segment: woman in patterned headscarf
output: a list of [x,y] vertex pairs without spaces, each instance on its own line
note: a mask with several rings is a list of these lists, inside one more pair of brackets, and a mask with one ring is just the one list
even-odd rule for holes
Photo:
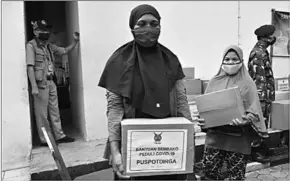
[[[182,81],[184,74],[180,63],[176,55],[158,42],[160,31],[160,16],[156,9],[149,5],[140,5],[133,9],[131,13],[129,24],[134,40],[122,46],[113,53],[106,65],[100,80],[99,85],[107,90],[107,102],[108,100],[107,110],[109,137],[105,153],[105,158],[111,158],[113,169],[115,173],[115,179],[122,178],[127,178],[122,173],[124,169],[122,162],[120,149],[121,145],[121,130],[120,123],[123,118],[149,118],[184,117],[192,121],[190,113],[184,86]],[[182,180],[186,179],[186,175],[166,175],[162,176],[137,177],[133,179],[158,180],[156,179],[169,180]]]
[[[226,48],[224,52],[222,64],[217,75],[212,78],[209,83],[205,93],[213,92],[237,86],[239,87],[245,111],[243,118],[243,120],[234,119],[230,125],[212,128],[204,131],[207,131],[203,161],[203,170],[205,179],[214,180],[223,180],[227,178],[231,180],[243,180],[245,176],[246,165],[251,151],[251,142],[257,137],[268,137],[257,92],[256,86],[247,71],[243,62],[243,51],[237,46],[233,45]],[[200,122],[201,127],[204,126],[204,122]]]

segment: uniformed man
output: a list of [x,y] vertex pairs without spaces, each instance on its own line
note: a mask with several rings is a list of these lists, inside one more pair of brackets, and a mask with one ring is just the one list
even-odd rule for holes
[[[53,80],[54,74],[54,55],[62,55],[66,54],[70,51],[76,46],[79,41],[79,35],[77,32],[73,34],[74,42],[66,48],[56,46],[48,42],[50,35],[49,27],[45,21],[41,20],[42,21],[31,22],[33,28],[33,32],[35,36],[32,40],[27,43],[26,48],[26,58],[28,74],[29,81],[31,86],[31,90],[33,98],[34,104],[34,110],[36,121],[36,123],[41,143],[43,146],[47,144],[41,129],[45,125],[52,133],[57,143],[68,142],[73,142],[74,138],[69,137],[65,135],[62,129],[59,111],[58,103],[57,88]],[[50,120],[50,125],[48,119],[48,115]]]
[[[275,100],[275,83],[272,68],[272,64],[267,48],[275,43],[276,39],[273,35],[275,31],[275,26],[271,25],[264,25],[256,29],[254,33],[257,37],[258,41],[250,53],[248,64],[248,70],[250,75],[256,84],[261,105],[265,121],[267,128],[269,125],[269,119],[271,108],[271,102]],[[255,160],[263,162],[267,162],[270,158],[268,156],[269,150],[262,140],[254,143],[253,148],[252,155]]]

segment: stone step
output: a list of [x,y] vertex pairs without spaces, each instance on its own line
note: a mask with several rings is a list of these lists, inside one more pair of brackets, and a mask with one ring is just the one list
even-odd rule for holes
[[29,181],[31,180],[30,169],[31,168],[27,167],[25,168],[24,168],[12,170],[2,172],[2,179],[0,180],[5,181]]

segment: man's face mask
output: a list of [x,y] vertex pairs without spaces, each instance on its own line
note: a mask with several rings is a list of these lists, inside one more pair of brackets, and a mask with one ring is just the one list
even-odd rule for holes
[[274,36],[270,36],[268,37],[264,37],[263,39],[266,43],[267,41],[268,46],[269,46],[273,45],[276,41],[276,37]]
[[274,36],[272,36],[268,38],[268,42],[271,46],[272,45],[276,42],[276,37]]
[[154,46],[157,42],[160,34],[160,28],[154,27],[150,27],[150,26],[148,27],[144,27],[132,30],[132,32],[137,43],[144,47],[150,47]]
[[38,31],[38,38],[42,41],[47,41],[50,37],[50,32],[48,31]]

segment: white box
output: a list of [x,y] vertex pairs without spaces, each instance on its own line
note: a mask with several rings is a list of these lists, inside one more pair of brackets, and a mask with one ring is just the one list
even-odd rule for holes
[[132,176],[168,175],[173,174],[178,174],[193,173],[194,149],[194,124],[185,118],[179,117],[174,118],[158,119],[125,119],[121,122],[122,132],[122,153],[125,171],[125,175]]

